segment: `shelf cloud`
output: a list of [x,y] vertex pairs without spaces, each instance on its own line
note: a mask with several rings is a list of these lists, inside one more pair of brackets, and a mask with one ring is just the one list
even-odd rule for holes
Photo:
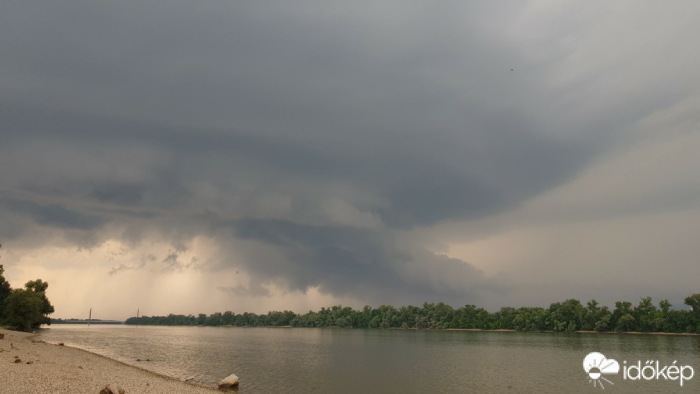
[[[137,302],[148,303],[155,313],[198,313],[235,308],[252,310],[317,307],[326,302],[399,305],[443,301],[458,305],[474,303],[488,307],[538,305],[573,297],[607,302],[649,296],[679,300],[695,290],[686,278],[696,276],[697,244],[683,236],[698,229],[700,183],[694,173],[700,162],[694,153],[700,148],[697,71],[700,56],[692,49],[700,7],[693,4],[655,5],[516,2],[442,5],[399,2],[330,4],[273,2],[260,3],[174,2],[165,7],[126,1],[113,4],[4,4],[0,19],[0,167],[0,235],[6,272],[15,287],[39,274],[51,284],[49,294],[59,314],[79,313],[81,299],[69,292],[81,283],[105,280],[127,289],[121,301],[102,300],[120,318]],[[179,289],[193,301],[163,299],[162,293]],[[662,280],[656,264],[674,268]],[[132,288],[135,278],[152,286]],[[612,274],[596,281],[602,271]]]

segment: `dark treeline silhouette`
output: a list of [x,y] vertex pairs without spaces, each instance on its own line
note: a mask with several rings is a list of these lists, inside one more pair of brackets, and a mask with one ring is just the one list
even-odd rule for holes
[[686,297],[685,302],[693,310],[671,310],[671,304],[666,300],[660,301],[657,308],[650,297],[642,298],[636,307],[629,302],[616,302],[614,310],[599,305],[597,301],[591,300],[585,306],[575,298],[551,304],[549,308],[533,307],[523,307],[519,308],[505,307],[494,313],[473,305],[467,305],[456,309],[444,303],[424,303],[422,307],[410,306],[397,307],[385,305],[374,308],[366,305],[361,311],[349,307],[335,306],[299,315],[291,311],[272,311],[265,314],[244,313],[236,314],[230,311],[215,314],[153,316],[131,317],[124,323],[134,325],[252,326],[277,327],[281,326],[304,327],[388,328],[447,329],[509,329],[527,331],[630,331],[682,333],[700,333],[700,293]]

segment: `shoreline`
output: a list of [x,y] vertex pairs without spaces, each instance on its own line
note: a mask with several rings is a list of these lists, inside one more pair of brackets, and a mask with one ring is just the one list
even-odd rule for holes
[[502,329],[473,329],[451,328],[446,329],[434,329],[432,330],[457,331],[482,332],[511,332],[534,333],[554,333],[561,334],[559,333],[568,334],[590,334],[613,335],[650,335],[673,336],[700,336],[700,334],[694,333],[684,333],[662,332],[652,332],[630,331],[600,331],[588,330],[564,331],[559,332],[548,330],[538,330],[534,331],[530,330]]
[[205,327],[214,328],[218,327],[246,329],[251,328],[290,329],[338,329],[361,330],[389,330],[428,331],[454,331],[477,332],[510,332],[533,333],[581,334],[621,335],[649,335],[672,336],[700,336],[700,333],[684,333],[655,331],[646,332],[638,331],[616,331],[612,330],[606,331],[585,330],[565,331],[541,330],[494,329],[468,328],[424,328],[406,327],[370,328],[360,328],[333,326],[313,327],[292,326],[288,325],[280,326],[255,326],[245,325],[241,326],[229,325],[218,325],[214,326],[194,325],[196,326],[182,325],[148,324],[137,324],[139,325],[123,324],[127,326],[154,327]]
[[0,339],[0,374],[4,379],[0,389],[0,393],[23,394],[52,393],[99,393],[108,383],[120,386],[128,393],[207,393],[222,392],[214,388],[183,381],[81,349],[65,346],[51,344],[35,339],[35,334],[13,331],[0,328],[0,334],[4,334],[4,339]]
[[477,332],[510,332],[533,333],[581,334],[627,335],[649,335],[672,336],[700,336],[700,333],[684,333],[653,331],[648,332],[636,331],[616,331],[612,330],[608,331],[583,330],[567,331],[539,330],[496,329],[464,328],[417,328],[413,327],[365,328],[342,327],[338,326],[310,327],[297,327],[288,325],[280,326],[253,326],[245,325],[241,326],[229,325],[205,326],[201,325],[192,326],[184,325],[175,325],[141,324],[137,325],[123,324],[127,326],[154,327],[206,327],[213,328],[218,327],[246,329],[251,328],[290,329],[306,329],[310,328],[317,329],[338,329],[361,330],[389,330],[430,331],[454,331]]

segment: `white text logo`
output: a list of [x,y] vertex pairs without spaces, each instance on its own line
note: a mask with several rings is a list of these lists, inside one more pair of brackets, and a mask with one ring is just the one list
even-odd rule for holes
[[[623,380],[639,381],[662,380],[678,381],[682,388],[684,382],[691,380],[694,376],[694,370],[692,366],[688,365],[677,365],[676,359],[669,365],[665,365],[657,360],[636,361],[636,363],[629,363],[625,360],[623,363]],[[606,358],[602,353],[596,352],[591,352],[585,356],[583,363],[583,367],[589,379],[589,383],[593,384],[594,387],[599,387],[605,389],[604,383],[613,385],[615,384],[603,375],[617,375],[620,370],[620,365],[616,360]]]

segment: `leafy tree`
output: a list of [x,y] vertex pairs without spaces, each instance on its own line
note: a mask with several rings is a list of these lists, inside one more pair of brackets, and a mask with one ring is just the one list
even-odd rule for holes
[[600,307],[598,303],[595,299],[593,299],[587,303],[584,315],[584,323],[582,329],[584,330],[607,331],[610,329],[611,314],[607,306]]
[[692,308],[693,313],[698,317],[700,317],[700,294],[694,294],[685,298],[684,303]]
[[[0,263],[0,322],[3,315],[4,302],[11,292],[11,288],[9,284],[5,279],[3,275],[4,271],[4,267]],[[2,244],[0,244],[0,248],[2,248]]]
[[491,329],[515,329],[514,321],[517,314],[516,308],[508,307],[502,307],[499,311],[494,313],[492,316]]
[[456,310],[455,314],[460,328],[464,328],[475,329],[487,327],[490,315],[485,309],[470,304]]
[[636,326],[635,318],[629,312],[618,319],[616,329],[619,331],[634,331]]
[[669,332],[670,330],[669,314],[671,306],[671,304],[668,300],[664,299],[659,302],[659,309],[656,314],[653,324],[653,330],[660,332]]
[[30,288],[13,290],[6,300],[4,313],[5,315],[5,323],[9,326],[16,329],[27,331],[38,328],[42,324],[50,324],[51,320],[47,315],[53,313],[54,309],[51,305],[46,297],[44,292],[37,292]]
[[219,312],[217,312],[205,318],[204,325],[209,326],[218,326],[223,324],[223,315]]
[[552,303],[549,310],[554,332],[555,331],[574,331],[581,328],[583,326],[585,310],[580,301],[573,299],[569,299],[561,303]]
[[607,314],[602,315],[600,319],[596,321],[596,322],[594,326],[594,330],[599,331],[608,331],[610,328],[610,323],[612,315],[608,312]]
[[45,293],[48,287],[48,283],[39,279],[27,282],[24,289],[11,289],[9,284],[5,279],[3,275],[4,271],[4,267],[0,264],[0,321],[11,328],[28,331],[37,328],[42,324],[52,324],[48,315],[54,312],[54,308],[50,303]]
[[48,288],[49,284],[47,282],[43,282],[40,278],[34,281],[30,281],[25,284],[25,289],[33,292],[37,294],[41,297],[42,301],[41,313],[45,316],[45,323],[50,325],[50,320],[47,316],[55,311],[53,306],[52,306],[45,293]]
[[668,312],[666,331],[670,332],[683,333],[689,333],[696,332],[698,320],[693,313],[689,311],[672,310]]
[[659,302],[659,306],[663,314],[667,314],[669,312],[671,305],[671,303],[666,299],[664,299]]
[[0,265],[0,318],[3,314],[4,306],[5,301],[11,292],[11,288],[9,283],[5,279],[3,275],[4,271],[3,265]]
[[38,293],[42,293],[46,291],[48,287],[48,282],[44,282],[40,279],[38,279],[33,281],[29,281],[25,284],[25,288],[29,290],[31,290]]
[[656,329],[657,323],[657,312],[656,308],[653,303],[651,297],[643,297],[638,305],[634,310],[634,317],[637,322],[637,326],[638,330],[643,331],[652,331]]
[[223,313],[222,317],[222,321],[224,325],[233,325],[235,318],[235,314],[231,311],[227,311]]
[[546,326],[550,315],[549,311],[541,307],[532,308],[522,307],[524,308],[519,308],[516,316],[513,321],[514,327],[516,330],[533,331],[543,330]]
[[628,314],[633,317],[632,314],[632,303],[625,301],[616,301],[615,304],[615,308],[612,314],[610,324],[611,328],[617,329],[618,324],[618,320],[623,316]]

